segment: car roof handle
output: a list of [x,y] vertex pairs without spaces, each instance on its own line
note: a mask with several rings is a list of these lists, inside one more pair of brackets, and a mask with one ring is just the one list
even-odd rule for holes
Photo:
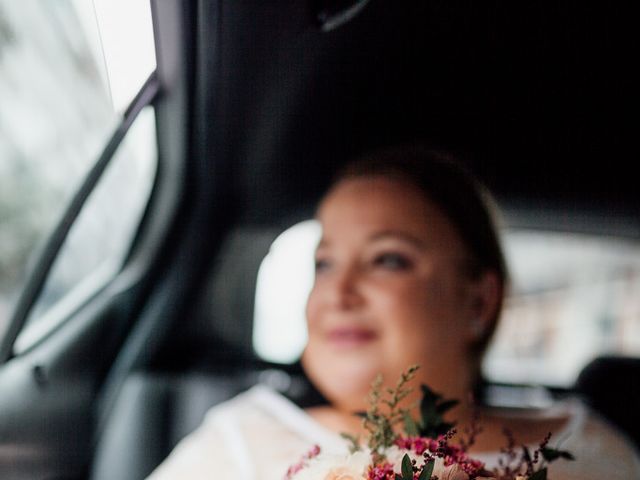
[[325,0],[320,2],[317,15],[317,19],[320,25],[322,31],[327,32],[335,29],[349,22],[354,18],[369,4],[370,0]]

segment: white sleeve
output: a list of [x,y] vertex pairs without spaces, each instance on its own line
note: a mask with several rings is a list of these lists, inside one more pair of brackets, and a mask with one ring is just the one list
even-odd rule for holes
[[211,411],[199,428],[180,442],[165,461],[149,476],[146,480],[193,480],[230,479],[247,480],[251,478],[249,459],[242,443],[242,435],[235,427],[232,412]]

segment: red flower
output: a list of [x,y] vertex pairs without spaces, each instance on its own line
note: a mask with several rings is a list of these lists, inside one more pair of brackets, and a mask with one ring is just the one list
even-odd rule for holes
[[367,479],[369,480],[395,480],[395,475],[392,464],[387,463],[383,463],[375,466],[369,467]]

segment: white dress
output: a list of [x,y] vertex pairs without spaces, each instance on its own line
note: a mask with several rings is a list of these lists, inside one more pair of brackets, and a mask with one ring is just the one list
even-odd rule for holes
[[[319,444],[326,453],[347,453],[347,443],[338,435],[322,426],[300,408],[281,395],[264,386],[256,386],[231,400],[214,407],[208,412],[202,425],[178,444],[172,453],[146,480],[203,480],[207,479],[226,480],[282,480],[288,468],[312,447]],[[623,480],[640,479],[640,461],[630,444],[602,420],[576,401],[572,407],[571,419],[562,431],[554,433],[553,439],[563,440],[562,448],[569,450],[577,457],[575,462],[559,460],[550,467],[551,480]],[[498,453],[472,454],[490,467],[496,464]]]

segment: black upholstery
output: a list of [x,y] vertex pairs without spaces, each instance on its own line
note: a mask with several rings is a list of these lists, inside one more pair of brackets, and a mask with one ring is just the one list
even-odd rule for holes
[[95,459],[90,476],[91,480],[137,480],[144,479],[168,454],[181,438],[197,427],[209,407],[236,394],[239,388],[238,384],[219,377],[215,379],[196,375],[188,376],[178,376],[143,374],[132,374],[124,384],[97,449]]
[[609,356],[604,356],[595,359],[586,366],[579,376],[575,387],[577,392],[583,396],[593,409],[599,412],[629,436],[640,450],[640,358],[636,358]]
[[142,480],[151,473],[156,466],[162,462],[181,439],[199,426],[210,407],[230,398],[258,383],[264,384],[284,394],[302,406],[316,404],[322,400],[301,373],[299,364],[290,368],[294,373],[271,369],[255,370],[232,374],[197,373],[177,375],[145,373],[136,373],[128,377],[111,412],[110,419],[97,447],[89,479],[94,480]]
[[239,228],[229,234],[218,256],[212,262],[209,278],[191,312],[186,312],[171,329],[163,346],[150,364],[128,375],[117,393],[115,402],[109,407],[104,429],[100,434],[89,478],[93,480],[142,480],[166,457],[180,440],[197,427],[210,407],[230,398],[258,383],[265,383],[303,405],[320,401],[302,373],[300,365],[277,366],[256,360],[252,347],[252,326],[256,279],[260,264],[280,230],[272,228]]

